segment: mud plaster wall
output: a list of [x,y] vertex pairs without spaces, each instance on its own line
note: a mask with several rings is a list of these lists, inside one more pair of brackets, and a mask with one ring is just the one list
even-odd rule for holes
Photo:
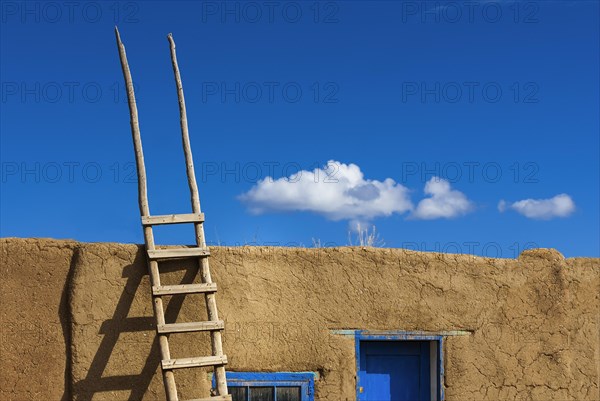
[[[447,337],[444,346],[446,400],[600,400],[600,260],[585,258],[564,259],[556,250],[527,250],[518,260],[496,259],[374,248],[299,249],[255,247],[225,248],[213,247],[211,261],[212,274],[219,287],[218,300],[220,315],[226,322],[224,349],[230,360],[230,371],[317,371],[315,400],[355,400],[355,359],[353,338],[332,333],[333,329],[468,331],[468,335]],[[142,248],[136,245],[83,243],[35,239],[1,239],[2,288],[0,400],[164,400],[157,345],[154,337],[150,292]],[[168,321],[204,320],[205,314],[202,296],[173,297],[165,306]],[[175,373],[183,400],[209,395],[210,372],[196,369]],[[171,335],[172,357],[209,354],[207,334]],[[173,262],[164,265],[163,283],[191,282],[196,272],[192,263]]]

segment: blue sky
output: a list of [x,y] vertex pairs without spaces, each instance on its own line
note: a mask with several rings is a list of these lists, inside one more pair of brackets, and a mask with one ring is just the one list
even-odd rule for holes
[[[113,29],[118,25],[125,45],[137,91],[141,128],[149,180],[150,209],[154,215],[190,211],[181,146],[177,103],[166,35],[174,33],[187,103],[191,139],[208,240],[213,244],[233,245],[254,244],[292,246],[347,245],[349,231],[359,222],[363,228],[375,225],[385,246],[513,258],[528,247],[554,247],[567,256],[600,256],[599,163],[599,2],[593,1],[368,2],[364,1],[312,2],[20,2],[2,1],[1,18],[1,236],[70,238],[83,241],[142,242],[127,105]],[[191,227],[158,228],[157,241],[170,244],[192,242]]]

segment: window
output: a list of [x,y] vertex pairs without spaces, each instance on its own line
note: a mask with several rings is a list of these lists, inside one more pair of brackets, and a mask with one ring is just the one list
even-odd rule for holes
[[232,396],[233,401],[314,401],[314,373],[260,373],[238,372],[227,372],[227,379],[229,391]]

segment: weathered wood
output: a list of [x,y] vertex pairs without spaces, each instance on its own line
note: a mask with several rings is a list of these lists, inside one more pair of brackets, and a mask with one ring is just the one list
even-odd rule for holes
[[195,176],[194,166],[189,136],[185,101],[182,83],[176,55],[176,47],[171,33],[167,37],[170,44],[171,59],[174,73],[179,105],[180,117],[180,124],[182,135],[182,140],[186,166],[186,171],[188,180],[188,184],[191,194],[192,208],[194,213],[200,213],[199,193]]
[[[190,322],[182,323],[160,324],[157,325],[157,331],[159,334],[180,333],[221,330],[224,329],[224,321],[206,321],[204,322]],[[171,359],[170,357],[165,359]]]
[[204,213],[192,213],[190,214],[176,214],[168,215],[146,216],[142,216],[142,225],[146,226],[155,225],[171,224],[194,223],[200,223],[204,221]]
[[[170,44],[171,57],[179,103],[180,117],[180,123],[182,134],[182,140],[186,164],[186,169],[192,204],[192,211],[195,213],[201,213],[200,202],[194,169],[188,129],[185,101],[181,79],[176,54],[176,46],[171,33],[167,37]],[[214,369],[218,395],[226,395],[228,394],[225,370],[223,366],[219,366]],[[207,293],[205,296],[208,319],[214,321],[219,320],[215,293]],[[211,333],[211,343],[213,355],[218,356],[223,355],[221,332],[215,331]],[[212,283],[208,258],[203,258],[199,260],[200,273],[203,283]],[[195,228],[196,242],[199,247],[206,247],[204,231],[202,224],[195,224]]]
[[159,286],[152,286],[153,296],[175,295],[182,294],[192,294],[212,292],[217,292],[217,284],[213,283],[207,284],[204,283],[200,284],[183,284],[179,285]]
[[140,212],[142,216],[150,215],[149,210],[147,192],[147,183],[142,144],[140,133],[138,113],[132,77],[128,63],[124,44],[122,43],[118,29],[115,26],[115,31],[122,70],[124,77],[128,100],[128,104],[130,112],[130,122],[134,147],[137,171],[138,183],[138,192]]
[[161,361],[162,367],[164,369],[193,368],[196,367],[201,367],[223,365],[227,364],[227,357],[224,355],[222,356],[195,357],[189,358],[181,358]]
[[[130,113],[130,120],[136,163],[137,176],[138,180],[138,199],[141,216],[150,216],[148,201],[146,173],[145,168],[142,145],[139,126],[138,114],[133,83],[128,63],[124,44],[122,43],[118,29],[115,27],[116,39],[127,92],[128,102]],[[167,370],[162,372],[167,401],[178,401],[178,398],[174,376],[172,371]],[[153,303],[153,312],[158,325],[165,324],[165,320],[162,299],[158,296]],[[149,261],[148,267],[150,275],[151,285],[156,286],[160,286],[160,278],[157,261]],[[167,335],[159,335],[159,346],[162,361],[171,359]],[[152,250],[155,248],[152,227],[144,227],[144,236],[147,250]]]
[[150,260],[154,260],[176,258],[204,257],[210,256],[209,248],[195,247],[193,248],[182,248],[160,249],[147,249],[148,256]]

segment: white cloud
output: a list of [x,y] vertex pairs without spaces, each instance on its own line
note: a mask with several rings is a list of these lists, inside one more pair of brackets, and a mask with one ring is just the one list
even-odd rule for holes
[[433,177],[425,184],[424,192],[431,196],[420,201],[410,217],[417,219],[426,219],[449,218],[457,217],[465,214],[469,212],[473,209],[473,204],[462,192],[451,189],[450,183],[446,180],[438,177]]
[[390,178],[381,181],[365,179],[358,165],[352,164],[346,164],[330,160],[324,168],[317,168],[312,171],[301,171],[294,176],[276,179],[268,177],[260,181],[247,192],[239,196],[240,200],[247,204],[249,210],[254,213],[303,211],[317,213],[333,221],[346,220],[366,222],[381,216],[389,216],[395,213],[402,213],[412,210],[413,206],[408,195],[408,189]]
[[498,207],[499,211],[503,212],[508,209],[514,210],[518,213],[528,218],[535,219],[541,219],[546,220],[558,217],[566,217],[572,214],[575,210],[575,204],[569,195],[565,194],[560,194],[548,199],[525,199],[509,204],[503,200],[499,202]]

